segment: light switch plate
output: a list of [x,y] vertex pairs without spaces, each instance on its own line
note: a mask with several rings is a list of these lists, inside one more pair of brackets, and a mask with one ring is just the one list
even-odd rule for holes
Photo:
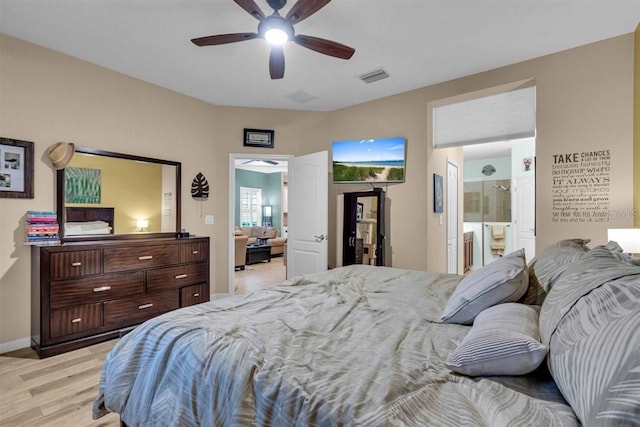
[[208,225],[213,225],[214,223],[214,215],[205,215],[205,224]]

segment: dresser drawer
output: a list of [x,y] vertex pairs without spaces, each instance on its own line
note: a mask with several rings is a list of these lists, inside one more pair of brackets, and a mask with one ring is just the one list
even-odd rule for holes
[[209,301],[209,296],[206,284],[199,284],[181,288],[181,307],[184,307],[201,303]]
[[199,283],[207,281],[208,277],[207,264],[202,263],[198,264],[191,264],[180,266],[147,271],[147,291],[151,292],[168,289],[176,289],[185,286]]
[[179,308],[179,293],[177,289],[176,290],[147,294],[125,299],[119,299],[108,301],[104,303],[104,322],[105,326],[115,327],[132,325],[140,323],[165,312]]
[[52,310],[50,318],[50,337],[53,338],[79,333],[100,327],[102,322],[102,303],[93,304],[78,306],[66,309],[58,310]]
[[54,280],[92,275],[101,274],[100,250],[86,250],[84,251],[73,251],[53,253],[50,255],[49,272],[49,279]]
[[104,249],[104,273],[132,270],[151,268],[178,264],[179,255],[178,252],[178,244],[166,244],[168,245],[148,246],[136,246]]
[[191,243],[182,243],[180,246],[180,263],[184,263],[203,262],[208,259],[208,242],[193,242]]
[[74,305],[100,302],[118,297],[129,295],[140,294],[144,293],[144,272],[140,271],[106,275],[94,277],[52,282],[50,289],[50,304],[52,308],[59,308]]

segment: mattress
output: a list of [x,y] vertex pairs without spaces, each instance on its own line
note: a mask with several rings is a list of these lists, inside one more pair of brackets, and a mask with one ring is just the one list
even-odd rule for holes
[[237,426],[241,425],[276,426],[317,425],[516,426],[523,425],[568,426],[578,425],[574,413],[564,400],[549,375],[542,368],[528,376],[471,378],[452,373],[443,363],[469,330],[468,326],[438,323],[449,297],[462,276],[360,265],[356,265],[291,279],[281,284],[243,296],[228,297],[170,312],[146,322],[121,339],[106,358],[101,377],[99,394],[94,404],[94,418],[116,411],[129,426],[199,425]]

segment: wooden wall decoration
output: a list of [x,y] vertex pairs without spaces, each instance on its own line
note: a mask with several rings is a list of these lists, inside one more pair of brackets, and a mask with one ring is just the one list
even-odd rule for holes
[[194,199],[199,200],[207,200],[209,195],[209,185],[207,180],[205,176],[200,172],[199,172],[193,180],[191,187],[191,194]]

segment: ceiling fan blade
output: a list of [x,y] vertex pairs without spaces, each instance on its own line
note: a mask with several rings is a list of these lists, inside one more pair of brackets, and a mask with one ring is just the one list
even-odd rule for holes
[[283,50],[282,46],[276,45],[272,46],[269,61],[269,68],[271,79],[279,79],[283,78],[285,69],[285,63]]
[[298,0],[298,2],[294,4],[285,17],[290,23],[295,24],[307,18],[328,4],[332,0]]
[[197,38],[192,39],[191,41],[198,46],[203,46],[218,45],[236,42],[258,38],[258,34],[254,33],[235,33],[233,34],[227,34],[208,36]]
[[323,54],[343,59],[350,59],[356,51],[353,48],[336,42],[320,38],[304,35],[296,35],[293,41],[299,45]]
[[253,0],[235,0],[233,1],[246,11],[257,19],[261,20],[265,19],[265,15],[258,6]]

